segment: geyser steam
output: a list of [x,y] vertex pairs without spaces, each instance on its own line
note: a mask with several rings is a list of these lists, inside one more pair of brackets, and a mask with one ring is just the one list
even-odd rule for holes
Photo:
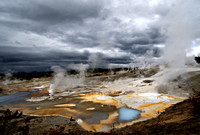
[[191,48],[192,41],[196,39],[199,29],[198,31],[200,24],[199,26],[200,15],[199,17],[200,9],[200,1],[198,0],[191,0],[187,1],[177,0],[174,4],[172,8],[164,19],[161,31],[164,36],[166,36],[166,40],[165,45],[163,57],[164,61],[168,64],[169,67],[164,74],[163,79],[162,77],[161,83],[165,83],[171,79],[173,79],[185,72],[186,69],[183,67],[185,67],[186,51]]
[[85,77],[85,72],[88,67],[88,65],[80,64],[76,64],[78,65],[70,65],[69,67],[78,71],[80,73],[76,75],[68,75],[66,71],[62,68],[58,66],[53,66],[52,68],[55,74],[53,78],[52,84],[50,85],[49,94],[51,96],[55,95],[54,94],[55,89],[65,90],[69,88],[73,88],[84,83]]
[[177,0],[177,1],[164,19],[163,23],[162,30],[161,32],[165,35],[167,39],[165,44],[166,46],[164,50],[164,60],[172,67],[182,67],[185,65],[186,51],[186,50],[190,48],[193,39],[194,40],[195,39],[200,25],[198,20],[200,19],[199,12],[200,14],[200,1],[198,0],[191,0],[187,1]]

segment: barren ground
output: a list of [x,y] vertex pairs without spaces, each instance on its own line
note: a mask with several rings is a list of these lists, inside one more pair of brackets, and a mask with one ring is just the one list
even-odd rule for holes
[[[109,134],[200,134],[200,117],[196,114],[200,113],[198,109],[194,109],[196,108],[195,104],[199,104],[200,97],[196,95],[196,97],[192,99],[188,99],[181,102],[173,105],[160,114],[156,117],[148,120],[135,123],[129,126],[117,129],[114,124]],[[57,116],[45,116],[41,117],[35,116],[23,115],[18,112],[6,110],[8,108],[16,107],[21,105],[26,106],[30,105],[25,103],[21,102],[16,105],[14,104],[5,105],[1,106],[0,119],[1,117],[0,128],[0,132],[3,134],[108,134],[106,133],[86,131],[74,121],[74,118],[71,119],[69,118]],[[194,89],[196,93],[200,92],[200,71],[195,71],[193,72],[189,72],[189,77],[186,79],[180,76],[172,81],[169,85],[173,85],[173,90],[182,95],[181,92],[193,93]],[[32,81],[16,84],[11,84],[3,87],[2,95],[13,93],[20,91],[26,91],[30,90],[34,87],[43,85],[43,90],[32,94],[30,97],[49,96],[47,91],[49,80],[52,78],[43,78],[41,82],[41,79],[31,82]],[[95,80],[92,86],[98,86],[101,81],[113,81],[120,78],[134,78],[139,76],[149,77],[157,72],[155,68],[152,70],[144,70],[139,73],[124,73],[111,76],[99,73],[101,75],[95,76],[97,75],[88,76],[87,80],[90,82],[96,78],[100,79],[100,82]],[[84,92],[97,92],[97,89],[94,89],[86,85],[87,86],[82,86],[76,89],[77,90],[74,94],[83,93],[82,89],[88,89]],[[163,88],[158,88],[159,92],[165,94],[169,91],[167,86]],[[109,111],[115,110],[115,106],[110,105],[105,106],[105,110]],[[62,103],[58,95],[53,101],[55,105]],[[49,102],[46,99],[44,102],[40,103],[40,107],[44,106],[48,106]],[[120,95],[120,92],[114,90],[114,93],[110,93],[116,96]],[[31,106],[35,107],[38,102],[34,102]],[[65,97],[70,95],[69,93],[65,93]],[[96,104],[96,109],[101,104]],[[148,85],[151,81],[146,80]],[[28,82],[29,87],[24,88],[25,85],[26,87]],[[57,94],[59,95],[60,90],[57,90]],[[10,92],[9,89],[14,89]],[[74,91],[72,89],[67,91]],[[144,85],[139,87],[145,87]],[[128,92],[130,91],[126,91],[125,94]],[[125,93],[121,93],[122,95]],[[15,87],[18,86],[18,88]]]

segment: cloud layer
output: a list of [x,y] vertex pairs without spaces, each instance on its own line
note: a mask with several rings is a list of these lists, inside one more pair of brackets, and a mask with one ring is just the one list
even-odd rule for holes
[[[173,7],[174,2],[170,1],[154,0],[130,0],[116,0],[112,1],[104,0],[75,0],[71,1],[65,0],[28,0],[2,0],[0,4],[0,54],[1,72],[8,70],[25,71],[32,71],[49,70],[52,65],[57,65],[66,66],[72,63],[87,63],[91,57],[98,57],[98,59],[108,64],[128,64],[143,61],[146,57],[151,61],[159,57],[160,57],[162,47],[165,41],[165,37],[161,33],[162,21]],[[97,64],[96,66],[101,66],[101,64]]]

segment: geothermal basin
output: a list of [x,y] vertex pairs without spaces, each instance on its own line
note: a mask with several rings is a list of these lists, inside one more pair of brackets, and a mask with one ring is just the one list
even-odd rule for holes
[[[77,87],[71,89],[74,91],[65,91],[59,90],[55,91],[54,96],[49,96],[46,89],[31,93],[25,98],[24,95],[22,100],[14,103],[13,102],[9,104],[8,102],[3,106],[13,110],[17,110],[22,111],[25,115],[40,116],[58,116],[70,118],[72,121],[76,121],[80,126],[86,130],[91,131],[98,132],[108,132],[114,128],[120,128],[137,122],[142,121],[153,118],[157,116],[167,108],[188,98],[185,96],[176,96],[168,94],[162,94],[157,92],[158,85],[155,77],[144,77],[142,78],[126,78],[118,80],[107,82],[102,82],[96,81],[95,83]],[[41,93],[37,95],[37,92]],[[2,95],[1,98],[5,98]]]
[[60,98],[61,99],[50,99],[38,102],[33,100],[29,99],[25,102],[21,102],[16,104],[10,105],[10,110],[16,110],[23,111],[23,113],[27,115],[38,116],[49,116],[53,115],[56,116],[60,116],[70,118],[76,120],[78,124],[86,130],[93,131],[101,131],[105,132],[111,130],[113,127],[118,128],[123,127],[127,125],[130,125],[136,122],[146,120],[157,116],[161,112],[173,104],[181,101],[187,98],[182,97],[176,97],[167,95],[152,93],[131,93],[117,96],[107,95],[100,93],[82,93],[78,94]]

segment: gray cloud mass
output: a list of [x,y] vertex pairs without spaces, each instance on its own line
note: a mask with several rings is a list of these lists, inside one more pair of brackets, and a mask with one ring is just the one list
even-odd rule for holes
[[[162,47],[161,49],[160,45],[164,45],[165,38],[160,32],[162,20],[168,13],[173,6],[173,2],[164,2],[160,0],[143,0],[139,1],[135,0],[115,0],[111,1],[105,0],[56,0],[58,1],[50,0],[1,0],[0,7],[0,66],[0,72],[15,71],[44,71],[49,70],[51,66],[56,65],[66,66],[72,63],[87,63],[90,55],[97,55],[107,63],[114,64],[127,64],[139,61],[138,57],[159,58]],[[146,55],[150,50],[152,56]]]

